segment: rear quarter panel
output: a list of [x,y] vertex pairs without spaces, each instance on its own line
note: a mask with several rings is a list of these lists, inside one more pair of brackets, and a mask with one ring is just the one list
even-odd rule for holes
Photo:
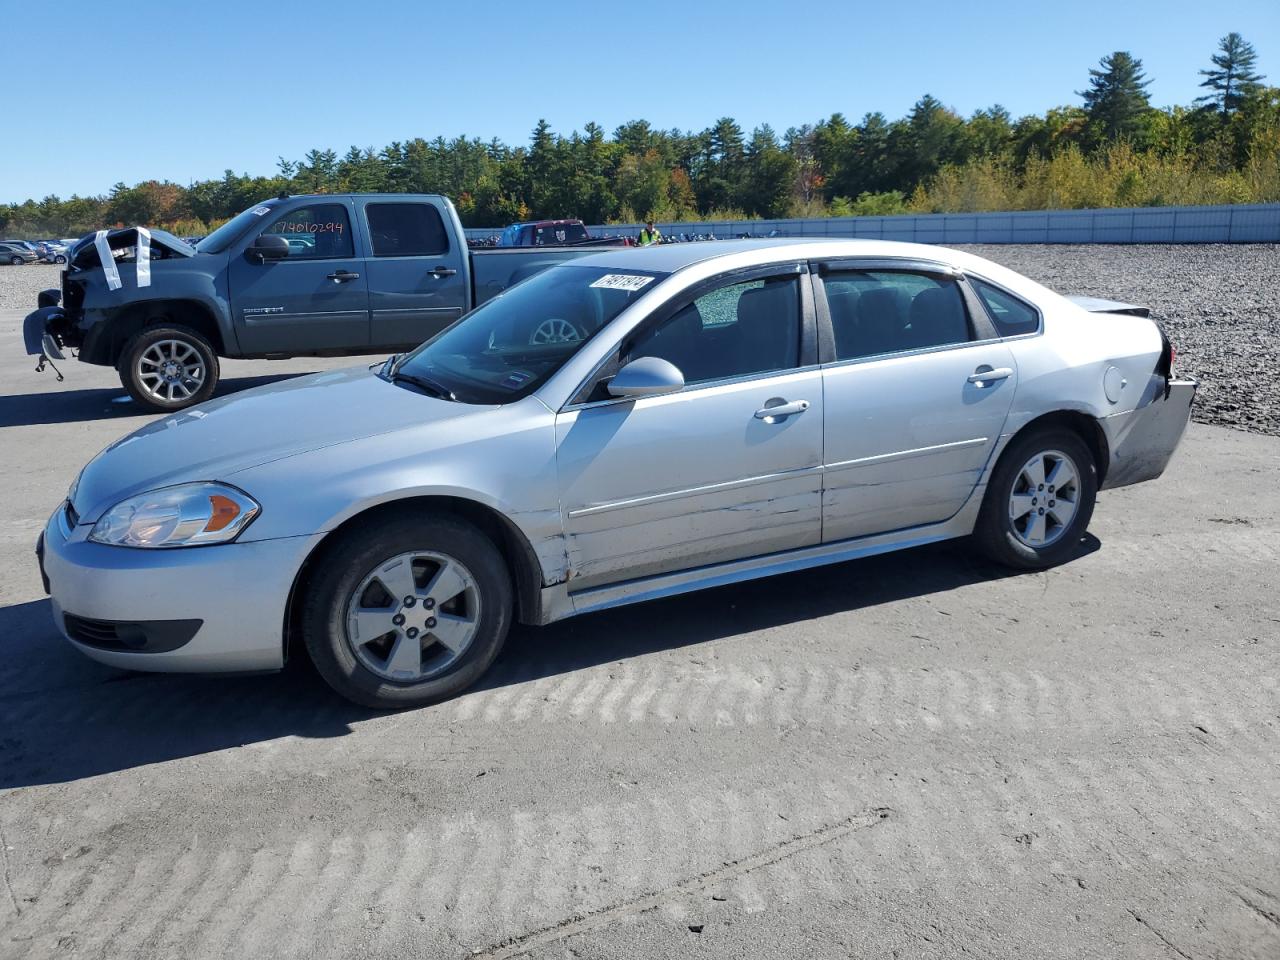
[[[1044,309],[1043,333],[1008,341],[1017,365],[1018,386],[1005,431],[1011,436],[1033,419],[1048,413],[1067,410],[1102,418],[1133,410],[1151,398],[1143,398],[1163,346],[1157,326],[1148,319],[1129,316],[1090,313],[1060,298]],[[1113,390],[1109,397],[1106,385],[1111,368],[1117,371],[1110,374]]]

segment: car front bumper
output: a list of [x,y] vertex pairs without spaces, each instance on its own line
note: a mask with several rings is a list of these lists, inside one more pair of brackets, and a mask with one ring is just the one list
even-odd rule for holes
[[55,624],[70,644],[90,658],[121,669],[173,672],[231,672],[273,670],[283,667],[286,606],[298,570],[321,535],[188,548],[148,550],[108,546],[87,541],[91,524],[70,525],[63,503],[49,520],[37,550],[51,597]]
[[1182,437],[1188,422],[1198,383],[1192,380],[1170,380],[1165,388],[1162,378],[1158,385],[1151,385],[1151,401],[1135,410],[1099,419],[1110,447],[1110,464],[1102,485],[1104,490],[1133,484],[1157,478],[1164,472]]

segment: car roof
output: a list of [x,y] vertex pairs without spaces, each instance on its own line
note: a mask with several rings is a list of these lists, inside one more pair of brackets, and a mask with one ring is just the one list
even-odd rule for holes
[[955,252],[929,245],[871,239],[771,238],[718,241],[696,241],[665,244],[636,248],[618,248],[572,261],[572,265],[645,270],[670,273],[716,258],[742,258],[744,265],[796,258],[880,257],[929,259],[950,262]]

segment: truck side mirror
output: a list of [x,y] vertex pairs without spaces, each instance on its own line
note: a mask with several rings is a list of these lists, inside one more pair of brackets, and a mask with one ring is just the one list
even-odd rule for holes
[[284,237],[274,234],[263,234],[256,238],[246,250],[246,256],[250,261],[261,262],[284,259],[289,255],[289,243]]

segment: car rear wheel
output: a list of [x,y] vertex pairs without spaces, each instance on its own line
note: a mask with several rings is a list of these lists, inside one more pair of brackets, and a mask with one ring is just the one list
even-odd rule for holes
[[406,511],[353,527],[328,545],[304,592],[301,625],[304,642],[319,672],[338,693],[361,705],[381,709],[422,706],[448,699],[470,687],[488,668],[502,648],[510,626],[513,605],[510,578],[501,556],[491,541],[473,526],[447,515],[418,520]]
[[117,369],[123,385],[133,399],[148,409],[164,412],[176,411],[202,402],[212,396],[219,376],[219,367],[216,353],[211,345],[202,335],[187,327],[162,325],[146,328],[127,343],[121,355]]
[[11,265],[17,266],[23,264],[24,260],[19,256],[14,255],[10,257],[9,261]]
[[1042,569],[1062,563],[1075,554],[1091,518],[1097,494],[1097,469],[1091,450],[1075,433],[1064,429],[1043,430],[1017,440],[1004,452],[989,484],[974,536],[979,547],[993,560],[1007,566],[1024,569]]
[[59,254],[54,257],[54,262],[57,264],[65,264],[67,261],[65,255]]

